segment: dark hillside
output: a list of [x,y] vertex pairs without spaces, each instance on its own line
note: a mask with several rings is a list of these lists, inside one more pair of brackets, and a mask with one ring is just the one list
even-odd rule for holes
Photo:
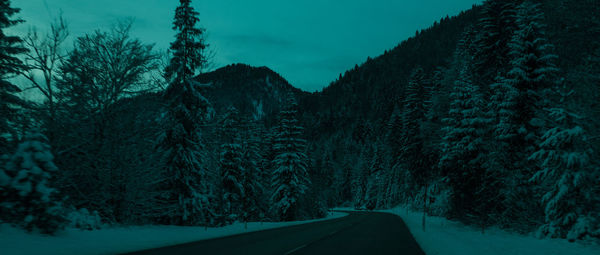
[[232,64],[218,69],[212,72],[201,74],[195,78],[199,83],[211,85],[202,90],[203,95],[210,101],[215,110],[218,115],[224,113],[227,108],[231,106],[235,107],[243,114],[250,116],[258,120],[263,120],[269,123],[273,123],[275,117],[279,111],[281,104],[285,101],[287,93],[293,93],[299,96],[308,94],[296,89],[278,74],[266,67],[254,67],[243,64]]

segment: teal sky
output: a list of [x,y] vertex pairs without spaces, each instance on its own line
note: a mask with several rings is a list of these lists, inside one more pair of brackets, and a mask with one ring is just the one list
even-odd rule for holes
[[[447,15],[453,16],[475,4],[481,3],[481,0],[305,0],[253,0],[194,0],[193,5],[200,14],[201,25],[208,30],[207,39],[216,54],[213,61],[216,68],[232,63],[244,63],[256,66],[267,66],[279,73],[293,85],[307,91],[321,90],[346,70],[370,57],[378,56],[414,34],[416,30],[428,27],[435,21]],[[155,43],[157,49],[167,49],[174,36],[171,26],[173,12],[179,1],[175,0],[13,0],[12,5],[23,10],[17,15],[28,22],[14,29],[21,33],[33,26],[46,30],[47,23],[61,12],[68,22],[72,36],[79,36],[96,29],[108,28],[120,19],[135,18],[132,34],[147,43]]]

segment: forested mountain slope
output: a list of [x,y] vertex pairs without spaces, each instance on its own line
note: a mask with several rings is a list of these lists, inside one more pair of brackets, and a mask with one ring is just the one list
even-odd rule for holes
[[355,206],[388,207],[400,203],[408,203],[418,208],[482,226],[498,225],[524,231],[536,229],[543,235],[574,238],[598,234],[598,181],[598,112],[599,20],[600,6],[597,1],[514,1],[490,1],[454,17],[443,19],[392,49],[348,71],[317,95],[320,105],[311,109],[314,116],[307,119],[308,134],[327,164],[336,166],[334,191],[351,190],[338,197],[339,201],[354,201]]

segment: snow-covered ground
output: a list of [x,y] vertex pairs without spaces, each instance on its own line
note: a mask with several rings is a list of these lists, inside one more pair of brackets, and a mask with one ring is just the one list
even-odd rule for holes
[[418,212],[408,211],[404,208],[400,207],[388,210],[381,211],[396,214],[402,218],[419,244],[428,255],[462,255],[479,254],[494,255],[498,254],[523,255],[596,255],[600,254],[600,244],[593,244],[571,243],[563,239],[541,239],[531,236],[525,236],[512,233],[499,229],[486,229],[485,234],[482,234],[480,229],[468,226],[439,217],[427,217],[426,224],[426,232],[422,228],[422,212]]
[[81,255],[104,254],[113,254],[140,250],[220,237],[299,224],[307,223],[342,217],[348,214],[340,212],[332,212],[327,218],[314,220],[289,222],[265,223],[252,222],[247,224],[247,230],[243,223],[235,223],[228,226],[217,228],[166,226],[146,226],[116,227],[90,231],[84,231],[76,229],[68,229],[55,236],[49,236],[38,234],[29,234],[22,230],[5,225],[0,225],[0,255],[33,255],[76,254]]

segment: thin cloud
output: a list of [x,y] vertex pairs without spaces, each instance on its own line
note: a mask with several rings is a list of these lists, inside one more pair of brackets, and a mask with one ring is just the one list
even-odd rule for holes
[[[345,1],[323,0],[290,1],[270,0],[233,0],[205,1],[197,0],[193,4],[200,14],[201,26],[207,29],[207,40],[216,53],[214,63],[216,68],[232,63],[245,63],[257,66],[266,66],[280,73],[294,85],[308,91],[320,90],[348,69],[364,61],[367,56],[376,56],[393,47],[419,29],[425,28],[446,15],[454,15],[483,0],[349,0]],[[173,14],[178,1],[152,0],[105,0],[101,1],[63,0],[28,0],[12,2],[14,6],[24,9],[20,16],[28,22],[14,30],[26,34],[28,26],[36,26],[42,30],[62,10],[64,17],[69,23],[73,37],[79,36],[99,28],[107,29],[119,19],[130,17],[135,18],[132,34],[147,43],[154,43],[159,51],[168,48],[175,32],[171,31]]]

